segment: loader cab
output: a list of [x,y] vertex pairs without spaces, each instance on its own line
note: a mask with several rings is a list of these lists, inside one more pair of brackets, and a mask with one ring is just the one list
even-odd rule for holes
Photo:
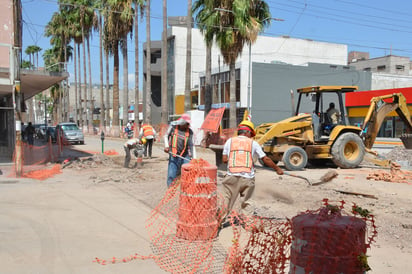
[[[348,92],[353,92],[357,90],[358,86],[310,86],[297,89],[298,97],[298,101],[295,115],[299,115],[301,113],[310,113],[312,117],[312,122],[315,141],[320,141],[323,139],[327,140],[331,132],[336,125],[347,125],[346,112],[344,102],[344,94]],[[330,103],[334,103],[335,108],[338,112],[338,119],[333,123],[327,113]]]

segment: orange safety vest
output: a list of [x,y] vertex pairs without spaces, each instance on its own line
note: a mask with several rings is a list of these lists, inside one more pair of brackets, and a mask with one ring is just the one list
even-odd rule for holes
[[240,172],[250,173],[253,167],[252,148],[253,140],[248,138],[236,137],[231,138],[231,144],[228,162],[229,170],[232,173],[242,173]]
[[177,149],[178,145],[178,140],[179,138],[184,139],[184,145],[182,150],[179,156],[182,156],[186,149],[187,144],[189,137],[189,129],[186,129],[185,136],[179,135],[178,125],[177,127],[176,125],[174,133],[172,136],[171,146],[172,150],[173,156],[176,157],[175,155],[178,155]]
[[144,125],[142,126],[143,132],[143,136],[145,137],[150,135],[154,135],[154,131],[152,126],[148,125]]

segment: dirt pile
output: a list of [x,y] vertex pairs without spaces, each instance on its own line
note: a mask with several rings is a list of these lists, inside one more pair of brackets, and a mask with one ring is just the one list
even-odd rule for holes
[[400,163],[398,162],[402,162],[407,161],[408,163],[412,163],[412,150],[407,149],[403,148],[405,147],[397,146],[389,152],[383,155],[386,157],[384,158]]

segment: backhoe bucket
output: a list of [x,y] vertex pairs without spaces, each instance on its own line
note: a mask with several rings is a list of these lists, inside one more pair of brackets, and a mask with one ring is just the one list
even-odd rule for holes
[[408,149],[412,149],[412,134],[402,134],[400,137],[400,138],[403,143],[405,148]]

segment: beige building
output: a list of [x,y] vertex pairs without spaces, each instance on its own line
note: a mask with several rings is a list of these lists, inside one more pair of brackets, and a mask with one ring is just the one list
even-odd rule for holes
[[35,70],[26,70],[20,69],[22,46],[22,31],[21,0],[0,0],[0,8],[1,12],[0,21],[0,118],[0,163],[6,163],[11,162],[16,142],[16,132],[21,130],[21,123],[28,123],[25,113],[25,100],[29,99],[38,93],[47,89],[57,83],[68,77],[68,73],[57,73]]

